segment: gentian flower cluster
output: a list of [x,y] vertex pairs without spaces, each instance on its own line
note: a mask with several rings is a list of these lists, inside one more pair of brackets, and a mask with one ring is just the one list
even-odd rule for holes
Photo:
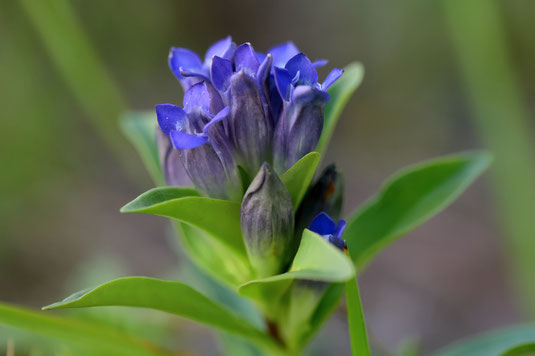
[[[319,83],[316,68],[326,64],[327,60],[313,62],[290,41],[276,46],[264,53],[256,52],[248,42],[238,46],[228,37],[213,44],[207,51],[203,60],[195,53],[185,48],[172,48],[169,55],[169,67],[185,91],[183,105],[164,104],[155,106],[160,130],[158,137],[161,159],[168,184],[181,184],[185,172],[197,190],[208,197],[242,202],[241,225],[251,263],[260,276],[269,276],[283,271],[291,261],[299,242],[299,235],[318,213],[328,210],[319,195],[320,204],[314,203],[314,195],[323,194],[311,191],[305,199],[313,209],[309,209],[296,220],[291,198],[280,179],[281,175],[307,154],[315,150],[323,128],[324,107],[329,100],[328,88],[344,73],[341,69],[332,69],[323,82]],[[327,237],[329,242],[341,247],[340,239],[342,228]],[[323,221],[319,226],[321,236],[326,230]],[[325,215],[319,215],[316,219],[325,219]]]

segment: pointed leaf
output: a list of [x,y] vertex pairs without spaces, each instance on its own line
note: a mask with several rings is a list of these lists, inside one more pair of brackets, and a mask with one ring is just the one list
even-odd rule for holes
[[532,348],[535,341],[535,324],[525,324],[487,332],[468,339],[459,341],[432,354],[435,356],[462,356],[466,355],[475,356],[500,355],[524,355],[531,354],[526,352],[535,350]]
[[157,185],[165,185],[165,179],[160,165],[156,140],[156,134],[157,122],[155,112],[130,111],[123,114],[120,118],[120,127],[123,133],[137,150],[147,170]]
[[[60,340],[64,342],[86,347],[91,350],[96,354],[106,355],[143,356],[171,355],[171,353],[160,349],[156,346],[144,340],[137,339],[106,326],[68,318],[37,312],[22,308],[0,303],[0,324],[19,329],[35,334]],[[180,355],[177,352],[172,355]]]
[[321,156],[318,152],[311,152],[303,157],[281,176],[281,179],[291,196],[295,212],[296,211],[312,180],[317,166],[320,160]]
[[244,319],[237,316],[187,285],[179,282],[167,281],[143,277],[128,277],[114,280],[101,285],[96,288],[78,292],[57,303],[48,306],[43,309],[83,308],[101,306],[125,306],[147,308],[158,310],[174,314],[247,338],[270,343],[268,336],[260,330],[250,324]]
[[358,87],[363,79],[364,69],[361,63],[353,62],[346,67],[343,74],[338,81],[333,84],[327,91],[331,97],[325,108],[324,122],[323,129],[316,151],[323,155],[326,150],[335,128],[339,117],[352,94]]
[[344,282],[353,277],[355,273],[351,260],[338,249],[326,241],[320,236],[305,228],[300,245],[289,272],[261,279],[251,281],[240,286],[239,290],[240,294],[253,298],[264,298],[269,295],[274,298],[281,295],[294,279],[298,279],[331,282]]
[[126,213],[147,213],[176,219],[193,226],[209,234],[239,254],[245,257],[245,250],[240,227],[240,204],[236,202],[199,197],[197,192],[191,188],[175,187],[162,187],[149,190],[124,206],[120,211]]
[[389,179],[377,196],[374,197],[350,218],[344,236],[347,242],[350,254],[358,270],[371,259],[373,255],[397,238],[413,229],[442,210],[452,202],[488,167],[491,161],[491,156],[486,153],[464,153],[456,155],[447,156],[406,168]]
[[352,355],[357,356],[369,356],[370,352],[366,328],[357,281],[354,278],[346,282],[346,294],[347,310],[348,326],[351,345]]

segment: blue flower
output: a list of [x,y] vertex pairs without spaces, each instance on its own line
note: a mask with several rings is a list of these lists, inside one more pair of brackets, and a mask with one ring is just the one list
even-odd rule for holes
[[[323,110],[330,96],[326,93],[327,88],[341,76],[342,70],[334,68],[323,83],[319,83],[316,67],[327,64],[324,59],[313,63],[290,41],[269,49],[267,54],[256,52],[248,42],[238,46],[228,37],[217,42],[209,48],[203,62],[197,54],[185,48],[172,48],[169,57],[169,66],[185,90],[183,107],[170,104],[156,106],[158,122],[163,133],[169,137],[174,147],[181,152],[179,156],[186,172],[197,189],[212,197],[238,199],[264,162],[272,165],[277,174],[282,174],[302,157],[316,148],[323,126]],[[169,183],[178,171],[164,166]],[[240,190],[236,188],[243,183],[244,187]],[[161,144],[162,150],[167,148]],[[233,178],[236,182],[230,183]]]
[[225,107],[209,84],[201,82],[192,86],[186,93],[184,97],[184,109],[178,106],[170,104],[162,104],[156,106],[157,117],[159,125],[163,133],[169,136],[174,147],[180,150],[180,159],[186,172],[197,189],[211,197],[232,200],[240,200],[242,192],[241,182],[235,162],[232,148],[228,141],[228,137],[223,124],[229,113],[229,108]]
[[343,251],[346,245],[345,241],[341,238],[344,232],[346,226],[346,222],[342,219],[336,224],[327,214],[322,212],[316,216],[310,225],[309,230],[313,231],[321,236],[327,241]]
[[318,74],[312,62],[302,53],[298,53],[287,62],[284,68],[274,67],[274,80],[279,94],[283,101],[281,114],[275,130],[274,145],[274,167],[279,172],[283,172],[288,169],[303,156],[315,149],[319,141],[323,127],[323,118],[324,108],[330,97],[325,91],[343,74],[343,70],[335,68],[328,75],[323,83],[318,83]]

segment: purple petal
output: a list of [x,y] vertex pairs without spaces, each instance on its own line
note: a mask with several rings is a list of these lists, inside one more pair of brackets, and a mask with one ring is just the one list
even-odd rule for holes
[[178,130],[182,129],[185,125],[187,118],[187,114],[183,109],[178,106],[170,104],[161,104],[156,106],[157,120],[160,127],[163,132],[168,136],[172,130]]
[[190,186],[192,183],[187,174],[180,159],[180,155],[181,151],[175,149],[168,135],[164,134],[161,129],[156,129],[156,136],[159,158],[161,167],[164,174],[167,185],[172,186]]
[[206,124],[203,130],[203,132],[205,132],[209,130],[211,126],[212,126],[216,123],[224,119],[228,116],[229,112],[229,107],[227,106],[218,113],[212,118],[208,124]]
[[342,219],[338,222],[334,235],[338,238],[341,239],[346,227],[346,221]]
[[244,70],[252,74],[256,74],[260,65],[253,48],[248,42],[239,46],[236,50],[234,54],[234,62],[236,67],[236,71]]
[[289,72],[285,69],[277,67],[274,67],[274,76],[277,89],[280,95],[285,101],[289,101],[290,93],[291,77]]
[[203,82],[201,82],[194,85],[186,91],[183,101],[184,110],[189,113],[195,110],[199,110],[206,113],[210,113],[210,94],[208,91],[207,85]]
[[203,66],[201,61],[198,55],[192,51],[184,48],[178,48],[172,47],[169,56],[168,60],[169,66],[174,75],[180,80],[184,78],[181,73],[181,69],[186,72],[203,74]]
[[191,135],[182,131],[176,130],[170,131],[170,137],[173,144],[175,148],[180,149],[192,149],[204,145],[208,141],[207,137],[203,136]]
[[284,67],[290,59],[299,53],[298,49],[293,42],[289,41],[281,44],[269,49],[271,50],[267,51],[273,55],[273,66],[278,67],[284,68]]
[[199,78],[201,80],[209,80],[208,76],[203,72],[197,72],[189,71],[185,69],[182,67],[179,68],[180,73],[184,78],[195,77]]
[[323,212],[317,215],[310,224],[309,229],[310,230],[318,234],[323,236],[327,235],[331,235],[335,232],[336,226],[335,222],[325,213]]
[[341,239],[334,236],[329,236],[327,241],[342,251],[344,251],[345,247],[345,241]]
[[313,62],[312,61],[312,65],[315,69],[316,68],[325,66],[328,62],[328,60],[324,59],[319,59],[321,60],[317,60]]
[[222,91],[226,91],[229,85],[230,76],[232,75],[233,71],[232,61],[222,58],[218,56],[215,56],[212,63],[211,70],[212,83],[216,89]]
[[255,51],[256,56],[258,61],[260,62],[258,63],[262,63],[265,59],[267,55],[266,54],[261,52],[257,52]]
[[216,42],[211,46],[210,46],[205,55],[204,64],[206,67],[210,67],[213,57],[216,56],[227,59],[231,58],[233,50],[235,49],[235,45],[232,41],[231,35],[225,38]]
[[335,68],[328,74],[325,80],[322,85],[322,90],[326,90],[339,79],[342,74],[343,74],[344,70],[342,69]]
[[314,85],[318,80],[318,75],[311,62],[303,53],[300,53],[290,59],[286,65],[286,68],[289,72],[291,77],[294,78],[299,71],[299,80],[297,84]]
[[236,147],[244,163],[245,168],[255,170],[265,161],[271,147],[273,132],[273,121],[271,117],[265,113],[261,98],[260,88],[254,77],[241,71],[232,76],[230,82],[231,103],[230,108],[230,124],[232,136]]

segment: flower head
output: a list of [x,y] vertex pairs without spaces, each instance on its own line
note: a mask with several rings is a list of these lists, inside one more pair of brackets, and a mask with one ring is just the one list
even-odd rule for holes
[[313,231],[321,236],[327,241],[343,251],[346,245],[345,241],[341,238],[344,232],[346,225],[345,220],[339,220],[337,225],[327,214],[322,212],[316,216],[309,227],[309,230]]
[[184,48],[172,48],[169,57],[169,66],[185,90],[183,107],[168,104],[156,106],[158,122],[163,133],[169,137],[174,147],[181,152],[180,157],[184,168],[196,188],[209,196],[227,199],[238,199],[243,193],[242,185],[246,187],[264,162],[272,164],[277,174],[282,174],[303,156],[315,149],[322,131],[324,107],[330,97],[325,91],[343,72],[339,69],[334,69],[323,83],[319,83],[316,67],[326,64],[325,60],[311,62],[291,41],[271,48],[267,54],[256,52],[248,42],[238,46],[228,37],[217,42],[209,48],[203,62],[197,54]]

